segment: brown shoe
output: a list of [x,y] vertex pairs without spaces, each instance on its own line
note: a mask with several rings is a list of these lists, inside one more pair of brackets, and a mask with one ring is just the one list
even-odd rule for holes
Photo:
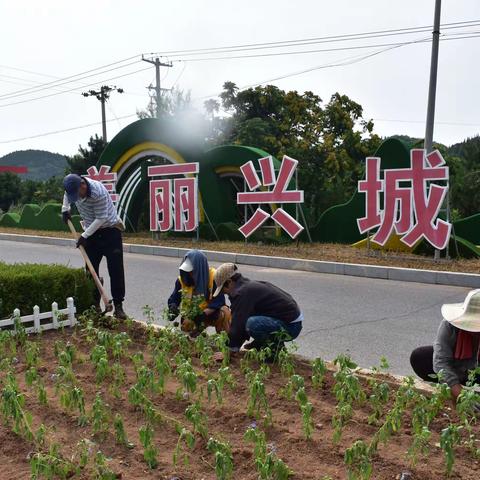
[[127,318],[127,316],[123,309],[122,302],[119,302],[114,304],[114,316],[119,320],[126,320]]

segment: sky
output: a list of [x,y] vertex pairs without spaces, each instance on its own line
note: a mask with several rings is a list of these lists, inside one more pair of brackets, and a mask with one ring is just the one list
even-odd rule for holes
[[[336,92],[347,95],[363,106],[365,118],[374,120],[376,133],[382,136],[397,134],[424,137],[431,49],[430,32],[415,32],[408,35],[392,36],[225,54],[217,53],[192,56],[174,51],[315,38],[432,25],[435,0],[295,0],[247,0],[233,2],[229,0],[177,0],[173,2],[158,0],[84,0],[77,2],[62,0],[4,0],[0,5],[0,156],[16,150],[42,149],[71,155],[95,133],[101,135],[100,102],[93,97],[84,98],[80,93],[106,84],[124,88],[125,94],[113,93],[107,105],[108,138],[133,121],[137,110],[145,108],[149,101],[147,86],[155,82],[154,66],[141,61],[141,53],[161,52],[163,61],[171,60],[174,67],[161,69],[162,87],[175,87],[190,92],[196,106],[201,107],[206,97],[218,95],[225,81],[232,81],[241,87],[288,75],[271,83],[285,90],[312,91],[326,101]],[[443,0],[441,20],[443,24],[479,20],[478,26],[443,29],[439,56],[435,140],[449,145],[480,133],[480,98],[478,89],[480,38],[456,38],[480,33],[480,0]],[[214,57],[306,51],[310,53],[215,60]],[[393,49],[391,43],[411,42]],[[298,75],[289,75],[304,70],[312,70]]]

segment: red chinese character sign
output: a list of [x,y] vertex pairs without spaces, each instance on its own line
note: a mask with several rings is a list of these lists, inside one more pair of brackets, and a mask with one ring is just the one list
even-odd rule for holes
[[[360,233],[364,233],[376,228],[376,233],[372,237],[372,241],[382,246],[387,242],[393,231],[402,236],[400,240],[409,247],[413,247],[422,237],[438,250],[445,249],[450,237],[451,224],[437,217],[439,213],[449,187],[431,183],[435,181],[449,181],[449,171],[441,154],[437,150],[425,156],[425,151],[421,149],[412,149],[410,157],[411,163],[410,168],[384,170],[383,180],[380,174],[380,167],[381,159],[376,157],[370,157],[366,159],[366,169],[365,180],[359,181],[358,186],[358,191],[365,194],[365,217],[357,220]],[[380,196],[383,192],[383,210],[381,210]]]
[[[150,213],[150,230],[164,232],[173,229],[179,232],[190,232],[196,230],[198,226],[198,181],[196,176],[185,178],[183,175],[196,175],[199,171],[199,163],[187,163],[183,164],[175,164],[161,165],[148,167],[148,177],[154,177],[149,183]],[[160,177],[180,175],[183,177],[173,179]]]
[[[304,192],[299,190],[288,190],[288,186],[297,167],[298,161],[287,156],[284,156],[277,176],[274,169],[272,156],[258,159],[262,179],[259,178],[252,161],[248,162],[240,167],[241,172],[250,191],[237,193],[237,204],[281,204],[286,203],[301,204],[304,200]],[[259,228],[270,218],[294,239],[305,229],[301,224],[282,208],[276,208],[273,215],[258,207],[253,216],[238,230],[247,238]],[[264,187],[263,191],[258,191],[259,187]]]
[[87,175],[85,175],[87,178],[101,182],[105,187],[109,193],[113,203],[116,204],[118,197],[116,192],[117,172],[110,172],[110,166],[102,165],[99,171],[96,166],[92,166],[87,169]]

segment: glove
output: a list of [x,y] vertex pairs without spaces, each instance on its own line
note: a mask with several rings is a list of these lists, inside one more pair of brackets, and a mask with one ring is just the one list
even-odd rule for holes
[[168,306],[169,311],[168,314],[168,320],[170,321],[174,321],[178,316],[180,312],[178,306],[174,304],[172,304]]
[[87,239],[81,235],[80,235],[78,239],[76,244],[76,248],[79,248],[81,246],[84,248],[86,248],[87,244]]
[[62,219],[65,224],[67,224],[70,219],[70,222],[72,218],[71,215],[70,211],[67,210],[67,211],[62,212]]

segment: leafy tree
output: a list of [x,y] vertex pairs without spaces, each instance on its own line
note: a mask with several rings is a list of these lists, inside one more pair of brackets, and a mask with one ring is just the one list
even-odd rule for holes
[[19,176],[11,172],[2,172],[0,175],[0,211],[7,212],[11,206],[19,200],[21,196],[21,181]]
[[[177,88],[173,88],[169,93],[161,96],[160,101],[160,109],[162,116],[171,117],[177,117],[186,111],[191,109],[191,95],[189,91],[185,92]],[[140,119],[151,118],[156,118],[156,105],[153,99],[146,108],[147,109],[137,111],[137,115]]]
[[480,136],[467,140],[450,148],[446,157],[447,162],[450,167],[451,181],[451,204],[458,216],[462,217],[466,217],[480,212]]
[[107,144],[102,138],[95,134],[95,136],[90,138],[86,149],[80,145],[78,149],[78,153],[70,157],[66,157],[68,165],[67,169],[67,173],[75,173],[79,175],[85,174],[88,168],[93,165],[96,165],[101,155]]
[[[380,143],[380,138],[373,133],[373,122],[364,119],[362,107],[347,96],[334,93],[326,105],[318,95],[308,91],[301,94],[296,91],[284,91],[273,85],[261,86],[240,91],[233,82],[225,82],[223,91],[220,95],[222,106],[231,116],[222,119],[218,133],[212,142],[216,144],[231,143],[253,145],[263,149],[280,159],[286,154],[299,160],[299,175],[300,185],[306,192],[306,207],[311,221],[318,218],[319,214],[329,206],[347,200],[356,189],[357,182],[363,171],[363,161],[366,155],[373,153]],[[206,106],[213,112],[214,104]]]
[[34,202],[40,204],[51,202],[59,203],[62,202],[64,190],[63,187],[63,179],[60,177],[53,177],[43,182],[39,182],[39,185],[33,197]]

